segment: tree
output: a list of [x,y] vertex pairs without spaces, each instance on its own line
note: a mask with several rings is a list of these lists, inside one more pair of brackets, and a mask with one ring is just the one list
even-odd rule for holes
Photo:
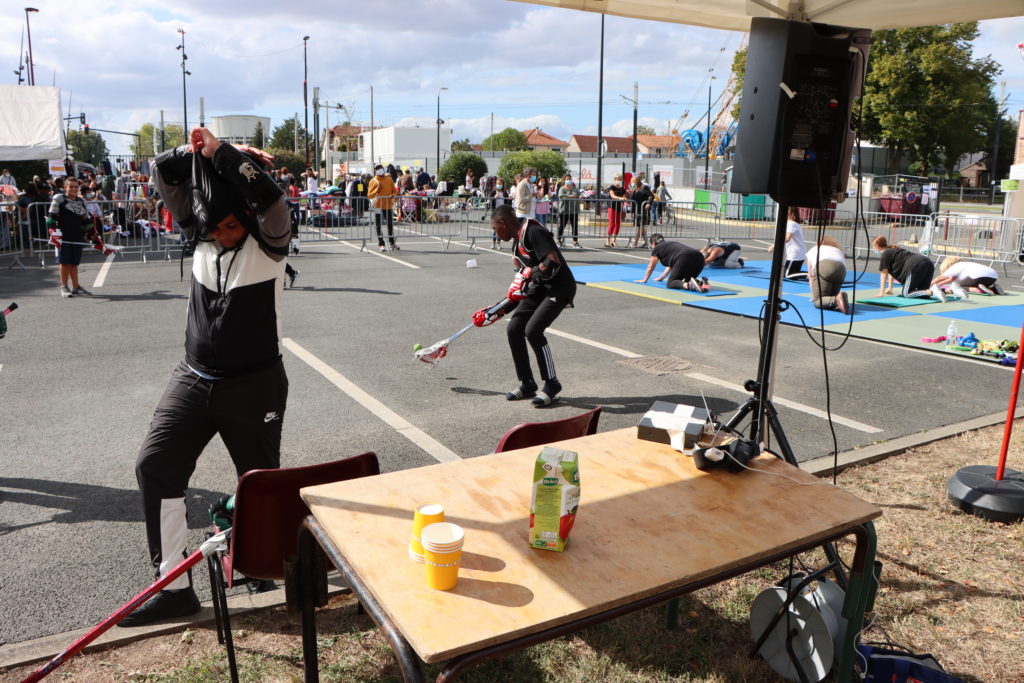
[[978,22],[876,31],[874,35],[864,92],[862,129],[865,137],[897,153],[906,150],[920,164],[922,175],[928,175],[933,168],[945,162],[948,169],[964,154],[984,150],[987,144],[987,133],[996,120],[996,104],[990,90],[1001,68],[989,57],[973,59],[971,42],[979,35]]
[[465,139],[453,141],[451,144],[451,151],[454,152],[461,151],[465,152],[469,152],[473,151],[472,146],[470,143],[469,138],[465,138]]
[[438,174],[438,180],[447,182],[450,187],[455,187],[463,184],[468,169],[473,169],[474,177],[478,179],[488,174],[488,166],[482,157],[475,153],[463,151],[454,152],[442,165]]
[[86,133],[72,129],[67,132],[67,144],[70,152],[75,160],[98,166],[102,160],[107,158],[109,152],[103,137],[95,132]]
[[253,137],[252,146],[258,149],[263,149],[266,144],[265,133],[261,122],[257,121],[254,131]]
[[298,179],[299,174],[305,170],[306,166],[304,153],[294,153],[290,145],[286,149],[282,149],[271,147],[266,151],[274,156],[273,166],[278,169],[285,168]]
[[638,124],[636,128],[636,135],[655,135],[655,131],[652,127],[642,124]]
[[745,48],[737,51],[734,55],[732,66],[732,72],[734,76],[734,83],[732,92],[735,96],[735,102],[732,107],[730,112],[734,121],[739,121],[740,111],[745,74],[745,70],[748,50]]
[[272,148],[283,150],[296,150],[296,132],[297,130],[298,149],[301,149],[303,153],[303,166],[305,157],[304,144],[305,137],[304,136],[305,130],[300,123],[297,116],[295,116],[286,120],[279,126],[273,129],[269,145]]
[[550,177],[562,177],[567,173],[567,169],[564,158],[560,153],[552,151],[522,151],[504,155],[499,166],[498,176],[502,178],[507,186],[513,181],[515,175],[528,167],[536,168],[539,176]]
[[[130,148],[132,154],[148,158],[154,156],[160,152],[161,138],[159,127],[151,123],[145,123],[135,132],[139,137],[133,139]],[[163,138],[164,149],[171,149],[186,143],[185,134],[180,125],[171,124],[164,127]],[[156,147],[154,150],[154,131],[156,135]]]
[[484,139],[482,146],[485,151],[513,151],[526,150],[528,147],[526,137],[522,132],[510,127],[509,127]]

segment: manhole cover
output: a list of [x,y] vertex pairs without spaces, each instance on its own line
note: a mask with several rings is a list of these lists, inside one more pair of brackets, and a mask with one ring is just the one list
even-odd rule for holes
[[686,360],[672,355],[666,355],[662,356],[651,356],[617,361],[628,366],[633,367],[654,375],[665,375],[675,373],[684,372],[692,368],[693,364]]

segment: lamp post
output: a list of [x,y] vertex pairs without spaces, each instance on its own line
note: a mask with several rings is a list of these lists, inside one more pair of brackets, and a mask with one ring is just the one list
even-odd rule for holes
[[40,10],[32,7],[25,7],[26,19],[26,24],[28,43],[29,58],[28,69],[28,81],[29,85],[35,85],[34,68],[29,17],[29,13],[36,13]]
[[307,49],[307,42],[311,36],[303,36],[304,73],[303,86],[304,114],[305,119],[304,126],[304,138],[305,158],[307,167],[310,167],[310,152],[308,136],[309,123],[308,100],[308,72]]
[[595,216],[599,217],[601,213],[601,200],[602,163],[604,154],[603,137],[603,78],[604,56],[605,16],[602,12],[601,17],[600,40],[599,73],[598,131],[597,136],[597,159],[595,185],[595,196],[598,201],[595,202]]
[[192,74],[186,68],[187,55],[185,51],[185,32],[181,27],[177,31],[181,37],[181,43],[176,49],[181,50],[182,56],[181,66],[182,72],[183,96],[183,130],[187,143],[189,135],[189,131],[187,121],[187,95],[186,76]]
[[705,189],[709,190],[710,186],[709,167],[709,162],[711,151],[711,106],[712,84],[716,77],[710,75],[713,69],[709,69],[709,82],[708,97],[707,120],[705,143]]
[[442,120],[440,117],[440,93],[447,90],[447,87],[442,87],[438,90],[437,97],[436,141],[436,168],[435,172],[440,180],[439,176],[440,164],[440,125],[442,124]]
[[633,105],[632,151],[632,166],[631,171],[634,176],[637,170],[637,145],[638,109],[638,82],[634,82],[633,95],[632,99],[620,94],[620,97]]

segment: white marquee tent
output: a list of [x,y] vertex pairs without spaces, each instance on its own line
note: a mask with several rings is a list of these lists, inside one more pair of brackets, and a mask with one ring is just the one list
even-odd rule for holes
[[882,29],[929,25],[1018,16],[1024,15],[1024,0],[793,0],[789,2],[765,0],[513,0],[520,2],[622,16],[748,32],[751,17],[769,17],[811,21],[859,28]]
[[32,86],[0,84],[0,161],[60,159],[65,157],[65,139],[60,101],[60,89],[55,87]]

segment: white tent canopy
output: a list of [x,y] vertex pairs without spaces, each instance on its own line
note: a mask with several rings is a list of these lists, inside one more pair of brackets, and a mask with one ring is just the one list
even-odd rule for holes
[[0,84],[0,161],[40,160],[64,158],[66,151],[59,88],[52,87]]
[[519,2],[601,13],[612,15],[748,32],[752,17],[784,18],[861,28],[882,29],[943,24],[1024,15],[1024,0],[791,0],[617,0],[513,0]]

